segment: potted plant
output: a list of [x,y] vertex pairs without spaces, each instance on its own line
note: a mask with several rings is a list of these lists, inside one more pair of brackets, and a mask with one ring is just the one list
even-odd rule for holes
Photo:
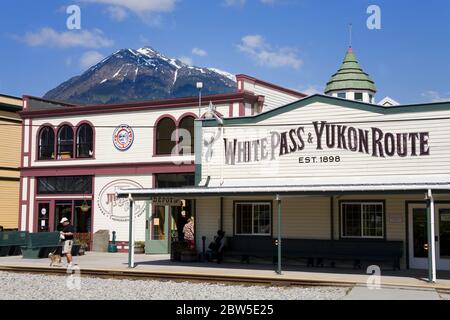
[[84,255],[88,247],[88,243],[85,240],[77,239],[74,242],[74,247],[76,246],[77,248],[76,250],[79,256]]
[[72,256],[79,256],[80,254],[81,245],[76,243],[78,242],[75,240],[73,245],[72,248]]
[[145,242],[143,241],[136,241],[134,247],[134,253],[137,254],[144,254],[145,252]]

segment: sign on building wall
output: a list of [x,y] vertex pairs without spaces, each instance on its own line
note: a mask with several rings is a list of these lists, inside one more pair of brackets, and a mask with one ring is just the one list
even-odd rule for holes
[[[437,116],[430,112],[423,116],[423,120],[417,119],[418,113],[400,113],[387,116],[369,111],[345,108],[338,106],[316,104],[297,109],[260,121],[245,119],[242,124],[235,124],[223,127],[205,127],[202,131],[202,179],[210,178],[213,183],[218,179],[222,182],[228,179],[242,180],[245,186],[245,179],[315,178],[317,184],[327,182],[322,178],[329,178],[338,183],[336,179],[352,177],[413,176],[450,174],[450,149],[447,142],[450,135],[450,121],[444,119],[442,114]],[[425,120],[435,116],[436,120]]]
[[427,131],[395,132],[374,127],[369,129],[348,125],[342,125],[330,124],[325,121],[319,121],[306,126],[291,127],[283,130],[273,130],[269,135],[253,139],[232,138],[224,137],[225,165],[235,165],[241,163],[249,163],[269,160],[274,161],[291,154],[300,154],[309,150],[330,152],[329,155],[317,157],[299,156],[299,164],[340,162],[344,160],[336,153],[358,153],[377,158],[391,158],[422,157],[430,155],[429,139],[431,134]]
[[[98,196],[97,201],[98,207],[104,216],[114,221],[122,222],[129,221],[129,205],[130,203],[128,199],[117,198],[116,195],[117,190],[125,188],[142,189],[142,185],[134,181],[125,179],[118,180],[115,180],[105,185],[101,190]],[[135,217],[140,217],[145,211],[146,203],[141,201],[136,201],[134,204],[134,213]]]
[[169,197],[155,197],[151,199],[152,204],[156,206],[182,206],[182,203],[180,199],[173,198]]
[[126,125],[122,125],[118,127],[114,130],[113,137],[113,143],[117,150],[122,151],[126,151],[132,147],[133,143],[135,138],[133,129],[130,126]]

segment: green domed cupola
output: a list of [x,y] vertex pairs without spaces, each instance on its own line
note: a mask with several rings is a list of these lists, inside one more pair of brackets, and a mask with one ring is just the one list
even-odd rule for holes
[[325,94],[336,97],[359,101],[369,103],[374,103],[374,98],[377,91],[374,81],[370,78],[368,74],[363,71],[357,60],[352,48],[350,47],[347,52],[342,65],[336,74],[334,74],[328,83],[325,90]]

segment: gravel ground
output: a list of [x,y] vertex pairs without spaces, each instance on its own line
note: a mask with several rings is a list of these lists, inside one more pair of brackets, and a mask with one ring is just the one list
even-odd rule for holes
[[450,294],[448,293],[441,293],[440,295],[441,299],[446,300],[450,300]]
[[[81,277],[80,282],[81,291],[76,289],[68,290],[67,283],[68,277],[33,274],[24,274],[4,272],[0,272],[0,300],[42,300],[67,299],[76,300],[80,299],[133,300],[192,300],[230,300],[234,299],[241,300],[267,300],[271,299],[288,300],[329,300],[342,299],[346,294],[349,288],[306,288],[294,287],[290,288],[257,286],[244,286],[215,284],[161,281],[130,280],[108,279]],[[77,283],[68,281],[71,284]]]

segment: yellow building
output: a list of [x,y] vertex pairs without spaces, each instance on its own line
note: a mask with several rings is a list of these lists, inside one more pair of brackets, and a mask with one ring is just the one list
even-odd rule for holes
[[21,120],[18,112],[22,110],[22,98],[0,95],[0,135],[1,139],[0,148],[0,228],[11,229],[18,229],[19,196],[20,180],[21,139]]

